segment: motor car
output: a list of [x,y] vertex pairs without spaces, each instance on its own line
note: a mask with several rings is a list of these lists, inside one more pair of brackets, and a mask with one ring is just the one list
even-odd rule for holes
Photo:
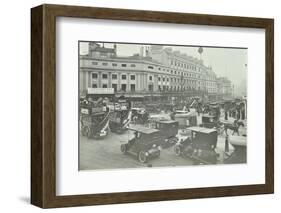
[[162,138],[159,130],[151,128],[144,127],[139,125],[140,126],[129,127],[129,131],[133,131],[133,138],[128,140],[128,142],[126,143],[121,144],[121,152],[124,154],[130,154],[137,157],[137,158],[141,163],[145,163],[149,160],[160,156],[160,154],[161,146],[160,146]]
[[163,139],[162,140],[161,144],[161,148],[166,148],[172,146],[177,143],[178,139],[177,134],[178,134],[179,124],[177,121],[169,120],[155,120],[154,127],[154,128],[159,130]]
[[210,115],[202,115],[202,124],[201,122],[200,127],[211,128],[217,127],[218,123],[218,119],[217,121],[216,116]]
[[187,157],[191,159],[192,159],[194,164],[216,164],[217,162],[218,154],[215,150],[217,145],[217,131],[214,129],[205,128],[201,127],[190,127],[186,129],[191,132],[190,133],[190,137],[188,137],[184,140],[180,140],[174,147],[175,154],[178,156]]
[[192,111],[194,112],[180,110],[176,110],[172,115],[171,113],[171,118],[179,122],[179,126],[182,128],[188,127],[191,126],[197,126],[197,119],[196,112]]

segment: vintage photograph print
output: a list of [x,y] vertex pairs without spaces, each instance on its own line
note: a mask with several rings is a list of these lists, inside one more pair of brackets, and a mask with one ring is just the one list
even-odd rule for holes
[[135,168],[187,166],[226,164],[247,164],[247,47],[219,47],[187,45],[125,43],[98,41],[78,41],[79,71],[79,136],[79,170],[89,170]]

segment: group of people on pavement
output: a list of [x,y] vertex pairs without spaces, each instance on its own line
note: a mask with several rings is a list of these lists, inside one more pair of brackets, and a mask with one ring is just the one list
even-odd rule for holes
[[225,108],[224,110],[224,114],[225,120],[228,120],[228,117],[231,117],[236,119],[237,120],[245,120],[246,118],[246,113],[245,104],[241,103],[240,104],[236,104],[236,105],[229,108],[230,109]]

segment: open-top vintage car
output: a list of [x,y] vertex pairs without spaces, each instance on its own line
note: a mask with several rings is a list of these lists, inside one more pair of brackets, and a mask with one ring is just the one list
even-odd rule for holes
[[154,157],[159,157],[160,155],[160,151],[161,147],[160,146],[162,138],[159,130],[145,127],[141,126],[134,126],[136,127],[131,127],[128,129],[134,132],[134,137],[128,141],[128,142],[121,145],[121,152],[125,154],[128,153],[133,155],[136,156],[141,163],[145,163],[150,159]]
[[247,159],[247,138],[243,136],[229,136],[229,142],[234,148],[234,150],[229,157],[224,160],[224,163],[227,164],[233,164],[246,163]]
[[184,140],[179,141],[174,147],[174,150],[176,155],[190,158],[193,160],[194,164],[215,164],[217,161],[217,154],[215,150],[215,149],[217,145],[217,131],[214,129],[205,128],[201,127],[190,127],[186,129],[190,131],[191,131],[190,137],[188,137]]

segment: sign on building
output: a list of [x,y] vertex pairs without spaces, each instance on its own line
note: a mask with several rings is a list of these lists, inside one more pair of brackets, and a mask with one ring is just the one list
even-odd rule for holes
[[114,88],[88,88],[88,94],[114,94]]

